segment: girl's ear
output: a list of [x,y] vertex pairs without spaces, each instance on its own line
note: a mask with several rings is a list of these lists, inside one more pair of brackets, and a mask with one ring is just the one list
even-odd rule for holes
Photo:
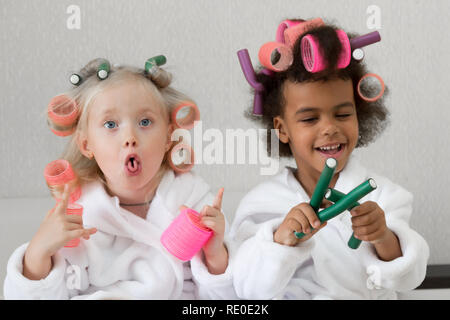
[[273,121],[274,129],[276,129],[276,133],[279,139],[282,143],[288,143],[289,141],[289,136],[286,130],[285,122],[284,121],[280,116],[277,116],[273,118]]
[[93,157],[93,152],[89,149],[87,137],[84,133],[78,132],[76,134],[76,142],[79,149],[82,154],[89,159],[92,159]]

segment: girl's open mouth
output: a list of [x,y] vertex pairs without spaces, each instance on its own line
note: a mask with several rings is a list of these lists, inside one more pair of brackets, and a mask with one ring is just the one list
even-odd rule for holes
[[130,154],[132,155],[128,155],[125,162],[125,171],[128,176],[133,176],[138,175],[141,171],[142,170],[141,163],[139,157],[135,154]]
[[336,158],[338,158],[343,152],[346,146],[346,144],[336,143],[337,144],[329,145],[321,147],[313,148],[317,151],[323,156],[327,158],[331,157]]

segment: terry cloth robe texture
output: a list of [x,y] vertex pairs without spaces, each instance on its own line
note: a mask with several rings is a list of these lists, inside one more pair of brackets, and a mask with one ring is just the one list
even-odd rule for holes
[[397,293],[414,289],[424,280],[429,252],[429,248],[425,240],[408,225],[412,212],[413,195],[386,178],[367,171],[353,155],[340,174],[335,186],[336,190],[347,193],[369,178],[373,178],[379,187],[358,202],[374,201],[384,210],[387,227],[395,233],[401,245],[402,256],[388,262],[379,259],[373,245],[364,241],[356,251],[348,247],[347,243],[353,231],[351,225],[351,214],[347,211],[328,221],[328,224],[310,239],[293,247],[279,244],[273,241],[273,235],[280,225],[291,208],[303,202],[309,203],[310,198],[295,177],[293,168],[286,167],[280,173],[255,187],[242,199],[237,210],[230,234],[239,247],[234,258],[233,267],[235,290],[240,298],[251,299],[397,299]]
[[[190,261],[184,262],[171,255],[161,244],[160,237],[162,233],[179,213],[179,206],[185,205],[199,212],[206,205],[211,205],[214,197],[210,192],[210,188],[203,179],[191,173],[175,175],[172,170],[168,170],[159,184],[145,220],[120,207],[118,197],[109,196],[100,182],[94,182],[83,186],[81,198],[76,202],[83,206],[83,223],[86,228],[96,227],[98,231],[87,240],[81,239],[79,246],[75,248],[62,248],[53,257],[53,268],[45,279],[34,281],[22,276],[24,256],[28,242],[15,250],[9,260],[4,287],[4,295],[6,299],[237,299],[232,285],[231,258],[225,273],[218,275],[210,274],[204,262],[202,250]],[[230,258],[232,255],[232,246],[228,245],[226,234],[225,240]]]

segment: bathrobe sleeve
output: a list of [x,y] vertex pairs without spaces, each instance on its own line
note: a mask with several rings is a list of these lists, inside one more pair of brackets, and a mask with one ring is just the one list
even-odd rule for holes
[[376,180],[379,185],[376,202],[384,210],[387,226],[398,238],[402,252],[402,256],[391,261],[386,262],[379,259],[374,249],[365,255],[363,263],[369,276],[368,285],[377,288],[382,288],[389,289],[400,292],[412,290],[419,286],[425,278],[427,262],[429,257],[429,248],[424,238],[415,231],[410,228],[409,224],[412,211],[413,197],[411,193],[383,177],[376,177]]
[[24,300],[30,300],[39,299],[43,300],[58,299],[69,299],[69,294],[68,287],[65,282],[66,266],[66,260],[57,252],[52,258],[53,265],[52,269],[45,279],[37,280],[31,280],[23,276],[23,260],[28,244],[28,242],[15,250],[9,260],[7,266],[7,275],[4,284],[4,295],[5,299]]
[[[273,234],[283,221],[285,216],[296,203],[286,197],[293,192],[286,190],[286,185],[268,182],[256,187],[245,196],[238,207],[231,231],[231,235],[238,244],[239,248],[235,254],[233,275],[235,289],[239,298],[248,299],[273,299],[284,298],[284,294],[290,281],[299,267],[311,260],[311,251],[314,245],[314,239],[312,238],[293,247],[279,244],[273,241]],[[310,298],[306,292],[301,291],[296,299]]]

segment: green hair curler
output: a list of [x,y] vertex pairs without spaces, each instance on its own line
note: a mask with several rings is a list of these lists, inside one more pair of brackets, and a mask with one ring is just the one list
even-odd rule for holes
[[77,86],[81,84],[82,80],[81,76],[78,74],[74,73],[70,76],[70,80],[71,84]]
[[314,191],[310,201],[310,204],[314,211],[317,213],[320,207],[320,205],[330,183],[334,173],[337,166],[337,161],[333,158],[328,158],[325,163],[325,166],[322,172]]
[[103,80],[107,78],[109,74],[110,70],[110,65],[108,61],[107,60],[103,60],[101,64],[98,67],[97,71],[97,75],[100,80]]
[[145,64],[145,71],[148,73],[153,74],[154,72],[154,68],[165,64],[167,61],[166,57],[163,55],[157,55],[159,56],[155,56],[147,60]]
[[[336,202],[345,197],[346,195],[343,193],[337,190],[333,189],[329,188],[331,189],[328,189],[325,195],[326,199],[331,201],[332,202]],[[354,237],[354,233],[352,233],[352,235],[349,240],[348,242],[348,246],[353,249],[357,249],[360,245],[362,241]],[[348,209],[348,211],[352,210],[355,207],[360,205],[360,203],[358,202],[354,202]]]
[[[318,213],[318,217],[321,222],[327,221],[335,217],[349,208],[354,207],[356,202],[365,196],[369,193],[376,189],[377,186],[375,181],[373,179],[369,179],[355,188],[346,195],[331,206],[323,210]],[[295,236],[298,238],[302,238],[305,234],[301,232],[295,232]]]

